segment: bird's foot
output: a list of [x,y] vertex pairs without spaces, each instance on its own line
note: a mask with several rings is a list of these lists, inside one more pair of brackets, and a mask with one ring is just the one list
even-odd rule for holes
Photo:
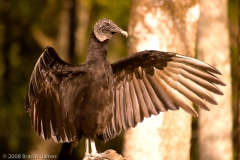
[[117,151],[112,150],[108,150],[102,153],[92,152],[91,154],[87,153],[89,154],[85,154],[85,156],[83,160],[127,160],[120,155],[115,152]]
[[84,160],[88,160],[89,157],[90,159],[90,154],[86,154],[85,152],[85,155],[83,159]]
[[91,153],[90,156],[93,157],[97,157],[102,155],[96,152],[95,153]]
[[94,153],[88,154],[88,157],[86,157],[86,153],[84,159],[85,160],[127,160],[120,155],[115,152],[117,151],[112,150],[108,150],[102,153]]
[[101,157],[101,154],[99,154],[96,152],[97,153],[85,154],[85,155],[83,160],[93,160],[97,158],[97,157]]

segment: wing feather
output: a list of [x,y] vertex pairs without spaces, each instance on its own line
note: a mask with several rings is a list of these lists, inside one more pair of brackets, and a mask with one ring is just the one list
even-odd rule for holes
[[139,85],[139,82],[136,78],[134,74],[133,79],[133,85],[136,92],[137,98],[139,102],[140,113],[141,119],[144,119],[145,116],[147,118],[150,117],[149,113],[147,109],[146,102],[145,104],[144,98]]
[[115,109],[116,107],[115,111],[117,111],[113,114],[116,114],[113,116],[117,119],[115,120],[116,126],[116,130],[118,134],[119,134],[119,133],[122,129],[121,115],[120,112],[121,114],[120,105],[120,99],[119,101],[120,97],[120,93],[119,89],[120,89],[121,88],[116,89],[115,94]]
[[218,85],[224,85],[222,86],[226,85],[218,78],[212,74],[205,71],[204,71],[197,69],[193,68],[197,66],[192,67],[183,63],[177,63],[173,62],[171,63],[170,61],[169,66],[169,67],[178,68],[178,69],[180,68],[195,76],[199,77],[205,80],[206,81],[208,81],[214,83]]
[[123,129],[125,129],[125,130],[129,128],[127,121],[127,117],[125,116],[128,116],[124,113],[126,113],[126,106],[124,96],[124,90],[122,84],[120,87],[120,97],[119,101],[120,99],[119,103],[120,101],[119,105],[123,107],[121,109],[120,107],[121,120]]
[[166,110],[169,109],[174,110],[178,110],[179,108],[179,107],[175,105],[173,101],[169,98],[163,90],[160,82],[158,78],[156,77],[158,76],[155,76],[151,77],[150,75],[146,74],[146,77],[153,88],[160,101],[163,103],[166,108]]
[[[168,80],[163,78],[158,75],[158,70],[156,70],[157,74],[156,72],[156,80],[157,78],[159,83],[162,87],[162,88],[169,98],[170,98],[174,101],[177,106],[181,106],[185,111],[194,116],[197,116],[197,112],[195,110],[190,104],[185,97],[186,96],[184,96],[178,92],[179,91],[175,89]],[[160,73],[162,72],[160,71],[159,71]],[[172,80],[171,82],[173,82]]]
[[139,85],[142,93],[143,94],[143,98],[146,104],[146,106],[148,110],[149,115],[154,114],[152,115],[157,115],[158,113],[154,107],[154,106],[147,90],[145,86],[145,85],[142,80],[137,80],[139,81]]
[[133,111],[131,98],[130,93],[129,83],[127,82],[126,81],[124,88],[124,93],[125,97],[124,95],[125,100],[126,104],[125,102],[126,112],[126,116],[127,114],[126,118],[128,122],[128,126],[130,127],[134,127],[135,126],[134,121],[134,116]]
[[140,108],[136,93],[134,88],[133,81],[130,81],[129,83],[130,91],[129,95],[131,98],[132,106],[134,117],[134,122],[141,122],[143,121],[143,117],[140,116]]
[[[218,70],[211,66],[201,61],[188,57],[175,54],[177,53],[154,51],[142,51],[124,58],[119,61],[112,64],[112,66],[114,77],[115,112],[113,114],[114,117],[108,127],[108,133],[107,140],[111,139],[120,133],[122,129],[127,129],[130,127],[134,127],[145,118],[149,117],[153,114],[155,115],[168,110],[178,110],[180,106],[187,112],[194,116],[198,114],[190,103],[190,101],[194,103],[204,110],[209,110],[206,103],[217,104],[211,93],[223,95],[220,89],[215,85],[225,85],[215,74],[221,74]],[[119,120],[119,113],[121,116],[122,120]],[[115,123],[115,130],[112,128]]]
[[[176,77],[178,77],[178,81],[187,88],[193,92],[201,98],[206,100],[210,103],[216,105],[217,103],[213,97],[200,86],[195,83],[189,79],[185,77],[180,74]],[[172,76],[174,75],[170,72],[167,72],[166,70],[162,73],[165,73]]]
[[167,83],[171,85],[171,87],[177,90],[182,94],[184,95],[191,101],[198,106],[206,110],[210,110],[209,109],[200,97],[199,97],[192,91],[187,88],[182,84],[180,82],[178,77],[179,77],[178,75],[174,76],[172,75],[168,75],[164,73],[166,72],[158,72],[157,70],[157,73],[161,79],[164,79]]
[[[82,85],[75,86],[76,83],[71,83],[74,79],[74,73],[77,77],[82,71],[75,68],[77,67],[72,66],[61,60],[53,48],[47,47],[39,58],[35,66],[30,79],[29,88],[27,95],[26,102],[26,109],[31,117],[32,125],[36,133],[46,139],[53,137],[54,140],[59,143],[69,142],[73,141],[76,136],[76,128],[73,122],[76,116],[77,112],[73,105],[78,101],[74,93],[76,93],[79,97],[79,93],[82,89]],[[71,75],[71,78],[67,77]],[[78,66],[79,69],[82,68]]]
[[148,91],[150,97],[154,105],[156,110],[158,113],[161,112],[166,112],[167,110],[161,101],[160,101],[151,85],[150,84],[146,77],[146,74],[145,76],[144,74],[143,79],[144,84]]
[[201,70],[210,72],[216,74],[221,74],[218,70],[211,66],[199,60],[192,58],[180,55],[176,55],[175,57],[172,57],[173,61],[181,63],[186,63],[184,64],[195,66],[197,68],[201,69]]
[[115,118],[116,114],[115,115],[116,111],[116,107],[114,107],[112,108],[113,112],[112,111],[113,115],[113,118],[111,119],[111,123],[110,123],[111,125],[112,126],[107,128],[110,130],[112,131],[108,134],[117,133],[116,122],[116,116]]

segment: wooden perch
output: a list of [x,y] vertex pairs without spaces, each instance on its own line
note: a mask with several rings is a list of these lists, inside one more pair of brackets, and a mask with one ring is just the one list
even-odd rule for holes
[[102,153],[100,153],[100,156],[92,157],[90,157],[86,160],[126,160],[126,158],[124,158],[119,154],[115,152],[117,151],[110,149]]

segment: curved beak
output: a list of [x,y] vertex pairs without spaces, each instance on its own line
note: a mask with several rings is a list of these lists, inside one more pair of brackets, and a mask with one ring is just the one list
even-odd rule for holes
[[127,38],[128,37],[128,33],[125,31],[123,31],[119,32]]

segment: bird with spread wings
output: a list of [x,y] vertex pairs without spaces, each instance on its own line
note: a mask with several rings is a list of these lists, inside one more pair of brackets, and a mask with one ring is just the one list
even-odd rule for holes
[[[190,102],[192,102],[204,110],[209,110],[207,104],[217,104],[212,94],[224,95],[218,88],[217,85],[226,85],[214,74],[221,74],[218,70],[211,66],[199,60],[169,52],[165,52],[153,50],[142,51],[128,56],[114,63],[110,64],[107,60],[108,41],[112,38],[115,33],[119,33],[128,36],[127,32],[120,28],[109,19],[103,18],[96,23],[90,34],[88,56],[85,62],[79,65],[75,65],[69,64],[63,61],[52,47],[47,47],[39,58],[33,70],[30,80],[26,101],[26,109],[30,116],[34,131],[45,139],[53,138],[55,142],[60,143],[79,141],[83,135],[86,139],[85,143],[86,147],[85,159],[97,155],[94,138],[98,139],[105,142],[115,137],[122,131],[136,126],[136,125],[152,115],[157,115],[168,110],[177,110],[181,108],[190,114],[194,116],[198,115],[192,106]],[[91,155],[89,152],[89,140],[91,148]]]

